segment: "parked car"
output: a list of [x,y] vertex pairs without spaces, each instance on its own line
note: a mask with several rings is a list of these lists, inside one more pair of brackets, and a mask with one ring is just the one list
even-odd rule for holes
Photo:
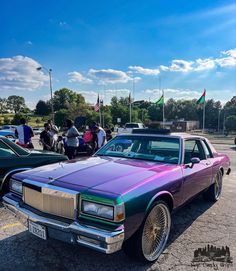
[[18,127],[15,125],[3,125],[1,129],[4,130],[11,130],[15,132],[15,129]]
[[[5,207],[14,212],[26,226],[31,233],[43,239],[56,238],[70,243],[82,245],[95,250],[106,253],[113,253],[123,248],[128,255],[134,256],[145,261],[155,261],[160,255],[164,249],[169,236],[171,223],[171,213],[175,210],[200,193],[203,193],[206,200],[217,201],[221,194],[223,176],[230,173],[230,162],[227,156],[216,151],[206,138],[184,134],[161,134],[148,129],[134,130],[132,134],[119,135],[110,141],[96,153],[93,157],[40,167],[35,169],[15,174],[11,178],[11,192],[4,196],[3,201]],[[121,141],[125,141],[126,148],[120,149],[115,148]]]
[[43,130],[43,128],[32,128],[35,135],[40,135]]
[[145,128],[144,124],[142,123],[126,123],[124,128],[118,128],[117,132],[118,134],[125,133],[131,133],[133,129],[141,129]]
[[32,150],[30,151],[19,146],[7,138],[0,136],[0,191],[0,195],[1,195],[9,191],[9,181],[11,177],[14,173],[40,166],[54,163],[67,160],[67,156],[62,155],[51,152]]
[[6,137],[10,139],[11,139],[14,143],[17,138],[14,131],[7,129],[9,130],[0,130],[0,136],[2,136]]

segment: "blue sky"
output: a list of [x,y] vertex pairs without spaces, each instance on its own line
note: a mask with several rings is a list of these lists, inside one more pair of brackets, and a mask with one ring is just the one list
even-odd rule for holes
[[0,22],[1,26],[0,45],[0,97],[6,97],[14,94],[24,96],[28,105],[32,108],[39,99],[49,99],[48,77],[46,73],[36,71],[37,66],[42,65],[53,70],[53,90],[68,87],[83,94],[88,102],[95,103],[98,91],[103,98],[108,104],[112,95],[127,96],[135,81],[134,99],[157,99],[160,95],[159,87],[165,89],[165,98],[198,98],[205,87],[207,91],[207,97],[225,102],[236,95],[236,1],[228,1],[207,0],[201,1],[179,0],[118,1],[91,1],[70,0],[48,1],[10,0],[0,2]]

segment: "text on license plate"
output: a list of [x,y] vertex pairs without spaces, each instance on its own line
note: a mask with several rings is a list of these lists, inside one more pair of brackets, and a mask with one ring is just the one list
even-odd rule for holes
[[46,227],[43,226],[35,223],[31,221],[29,221],[29,232],[30,232],[35,235],[45,240],[47,239],[46,232]]

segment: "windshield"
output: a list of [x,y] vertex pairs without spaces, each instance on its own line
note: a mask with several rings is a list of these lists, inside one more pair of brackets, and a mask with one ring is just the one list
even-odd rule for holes
[[2,138],[3,141],[11,148],[20,155],[29,155],[30,153],[30,151],[26,149],[21,147],[10,140],[6,138]]
[[102,156],[120,157],[127,158],[138,159],[155,161],[169,163],[174,164],[178,164],[179,158],[179,154],[180,144],[178,138],[174,138],[150,136],[143,136],[139,135],[135,136],[131,136],[127,135],[128,136],[118,136],[109,142],[101,149],[95,155]]

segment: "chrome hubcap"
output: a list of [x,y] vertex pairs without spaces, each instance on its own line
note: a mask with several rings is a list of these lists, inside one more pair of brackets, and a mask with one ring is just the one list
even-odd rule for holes
[[218,173],[216,177],[215,178],[215,183],[214,187],[215,191],[215,197],[217,200],[220,196],[222,188],[222,176]]
[[142,250],[145,258],[150,261],[156,260],[162,252],[163,251],[167,241],[169,235],[171,222],[170,215],[168,208],[163,204],[158,204],[152,209],[147,218],[144,227],[142,237]]

